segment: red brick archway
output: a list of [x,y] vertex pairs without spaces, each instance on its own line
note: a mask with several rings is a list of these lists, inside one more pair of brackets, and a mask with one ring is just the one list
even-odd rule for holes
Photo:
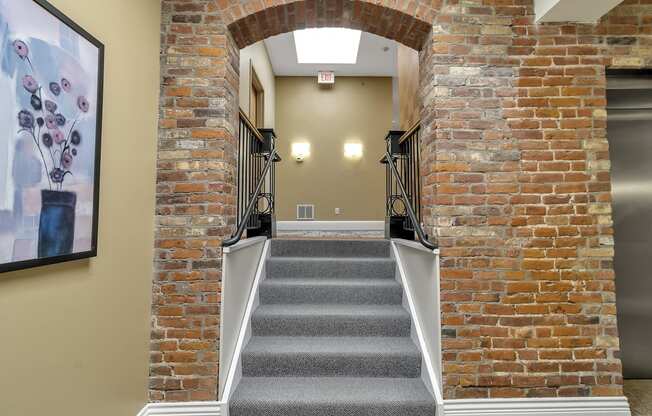
[[335,0],[266,1],[259,0],[247,3],[235,2],[226,2],[218,0],[217,5],[238,47],[242,48],[271,36],[299,29],[314,27],[345,27],[365,31],[398,41],[417,50],[421,49],[426,40],[436,13],[441,5],[441,0],[429,1],[397,1],[375,2],[364,0]]
[[[609,167],[605,125],[605,64],[630,65],[630,54],[645,54],[652,39],[646,24],[652,14],[648,0],[631,0],[615,10],[601,25],[535,24],[533,0],[385,0],[378,2],[336,0],[287,2],[271,0],[163,0],[160,130],[157,173],[156,272],[153,286],[150,396],[153,401],[215,400],[217,389],[221,271],[221,243],[234,229],[239,48],[271,35],[305,27],[338,26],[357,28],[388,37],[420,50],[420,89],[422,108],[423,213],[428,233],[437,236],[442,250],[442,305],[445,398],[545,397],[618,395],[622,393],[615,301]],[[636,62],[652,62],[651,56],[642,56]]]

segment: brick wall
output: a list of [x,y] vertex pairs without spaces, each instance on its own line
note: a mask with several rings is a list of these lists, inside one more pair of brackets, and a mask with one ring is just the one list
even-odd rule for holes
[[226,2],[218,0],[163,0],[161,99],[157,202],[156,269],[153,290],[150,394],[153,401],[215,400],[218,365],[221,240],[230,233],[234,222],[238,48],[278,33],[309,26],[348,26],[380,34],[420,49],[425,222],[442,244],[442,294],[445,389],[446,398],[617,395],[622,393],[616,322],[608,146],[606,139],[605,67],[643,67],[652,62],[652,0],[626,1],[596,25],[534,24],[532,0],[448,0],[372,3],[366,1]]
[[221,261],[221,241],[230,234],[235,220],[235,176],[237,144],[234,133],[237,127],[238,51],[213,1],[163,0],[161,70],[160,122],[157,180],[155,271],[153,286],[150,387],[150,401],[215,400],[217,395]]
[[493,397],[606,396],[623,394],[616,318],[609,162],[606,123],[605,67],[640,67],[650,63],[652,1],[646,0],[627,1],[603,19],[599,25],[556,24],[534,25],[532,1],[520,0],[449,1],[436,19],[433,37],[421,53],[424,135],[425,204],[429,207],[427,222],[439,237],[442,248],[442,307],[443,313],[445,393],[446,398]]

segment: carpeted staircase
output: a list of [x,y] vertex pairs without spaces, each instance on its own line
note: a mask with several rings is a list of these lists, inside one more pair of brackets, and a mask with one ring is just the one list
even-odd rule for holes
[[242,377],[230,401],[229,416],[435,416],[435,402],[421,378],[421,354],[411,338],[411,317],[402,305],[403,289],[395,278],[396,264],[390,256],[389,242],[384,240],[350,241],[320,240],[273,240],[266,270],[267,275],[260,287],[260,304],[252,316],[252,336],[242,355]]

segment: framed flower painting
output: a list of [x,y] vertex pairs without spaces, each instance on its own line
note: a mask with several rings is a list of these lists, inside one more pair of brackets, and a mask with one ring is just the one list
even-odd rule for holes
[[44,0],[0,0],[0,272],[15,270],[97,256],[97,241],[104,46],[100,42]]

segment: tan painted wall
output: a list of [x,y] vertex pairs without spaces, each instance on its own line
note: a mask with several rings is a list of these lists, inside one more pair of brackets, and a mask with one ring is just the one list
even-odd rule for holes
[[266,47],[263,41],[261,41],[240,50],[239,107],[249,116],[249,104],[251,85],[251,67],[253,67],[263,87],[265,96],[264,105],[264,126],[267,128],[274,128],[275,122],[275,77]]
[[[316,220],[384,220],[385,175],[379,160],[384,152],[384,139],[392,123],[392,79],[375,77],[337,77],[333,89],[321,89],[316,82],[316,77],[277,77],[276,87],[277,103],[276,131],[281,155],[285,159],[277,167],[277,220],[296,220],[296,203],[314,203]],[[311,143],[311,156],[302,163],[297,163],[291,156],[291,143],[305,141]],[[349,141],[362,143],[364,155],[359,161],[344,158],[344,144]],[[342,209],[342,215],[335,215],[336,206]]]
[[420,119],[419,77],[419,56],[418,51],[398,43],[397,63],[398,67],[398,75],[397,79],[398,83],[399,105],[400,122],[399,123],[401,130],[408,130]]
[[155,169],[160,28],[160,2],[156,0],[51,0],[53,4],[106,44],[106,75],[100,207],[99,258],[0,275],[0,331],[2,342],[0,357],[0,414],[4,416],[22,416],[44,414],[51,416],[135,416],[147,400],[149,317],[151,294]]

